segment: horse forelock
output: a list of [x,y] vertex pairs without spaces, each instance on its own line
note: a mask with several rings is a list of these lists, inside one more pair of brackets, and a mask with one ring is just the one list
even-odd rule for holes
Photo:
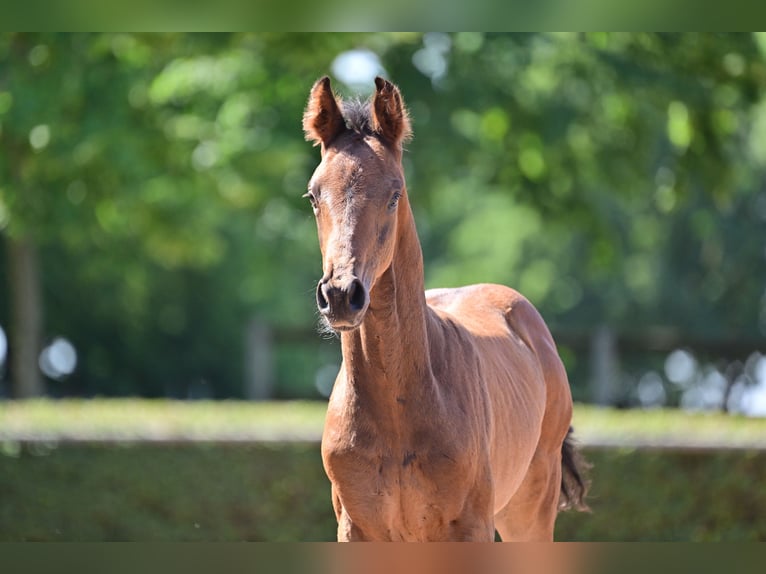
[[370,99],[364,100],[359,98],[355,98],[347,101],[344,100],[341,105],[342,113],[347,128],[362,135],[373,135],[371,103]]

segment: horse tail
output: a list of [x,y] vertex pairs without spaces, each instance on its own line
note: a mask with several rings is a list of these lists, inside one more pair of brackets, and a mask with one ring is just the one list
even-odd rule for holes
[[587,474],[591,467],[579,451],[572,435],[573,430],[571,426],[562,445],[562,468],[561,491],[559,505],[560,510],[574,509],[582,511],[591,511],[585,501],[590,484]]

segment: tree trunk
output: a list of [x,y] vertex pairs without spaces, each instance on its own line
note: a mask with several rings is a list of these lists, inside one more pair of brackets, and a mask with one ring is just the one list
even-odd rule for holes
[[9,287],[11,302],[11,323],[9,337],[10,364],[12,383],[11,395],[15,398],[29,398],[45,395],[44,383],[38,366],[38,359],[41,349],[42,323],[42,302],[38,256],[36,246],[30,241],[23,238],[14,238],[6,236],[9,272]]
[[591,350],[591,378],[592,398],[597,405],[610,406],[615,405],[619,398],[620,383],[619,378],[619,362],[615,332],[605,324],[596,329],[592,337]]
[[246,381],[245,386],[245,397],[249,400],[265,400],[273,398],[274,382],[273,347],[272,332],[267,324],[254,318],[248,324],[246,329],[245,356],[246,363],[245,368]]

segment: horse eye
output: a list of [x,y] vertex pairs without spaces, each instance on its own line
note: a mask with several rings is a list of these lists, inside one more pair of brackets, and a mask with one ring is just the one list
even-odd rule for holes
[[401,192],[396,191],[393,195],[391,200],[388,206],[390,210],[391,209],[395,208],[397,206],[398,202],[401,197]]
[[317,202],[315,197],[312,192],[311,193],[310,191],[303,195],[302,194],[302,198],[308,198],[313,208],[316,209],[317,207]]

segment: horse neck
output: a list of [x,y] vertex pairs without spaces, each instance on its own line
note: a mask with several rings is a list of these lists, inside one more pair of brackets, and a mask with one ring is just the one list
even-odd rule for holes
[[362,325],[355,331],[342,334],[341,343],[348,384],[357,388],[359,393],[376,401],[387,402],[394,405],[414,392],[425,392],[424,385],[430,378],[427,326],[428,309],[425,301],[422,252],[411,210],[405,196],[400,207],[395,250],[391,264],[377,281],[370,293],[370,304]]

